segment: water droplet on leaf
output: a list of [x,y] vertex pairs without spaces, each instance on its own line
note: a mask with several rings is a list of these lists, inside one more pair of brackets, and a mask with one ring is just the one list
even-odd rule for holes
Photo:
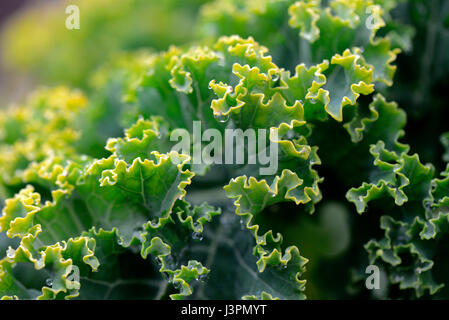
[[201,274],[203,275],[199,275],[198,280],[203,282],[207,280],[207,276],[209,275],[206,274]]
[[10,258],[14,258],[15,252],[15,250],[10,247],[9,247],[7,251],[7,257]]
[[218,113],[216,117],[218,121],[222,123],[228,121],[229,117],[229,115],[223,115],[221,112],[219,115]]
[[166,266],[170,268],[175,268],[176,266],[175,260],[174,259],[172,255],[167,255],[166,257],[165,255],[164,261]]
[[192,239],[201,241],[202,239],[203,241],[203,235],[201,233],[197,232],[193,232],[192,235]]
[[49,279],[46,279],[46,285],[50,287],[54,286],[53,285],[53,280],[51,278],[47,278]]
[[154,258],[154,263],[159,266],[163,265],[162,264],[161,259],[157,257]]

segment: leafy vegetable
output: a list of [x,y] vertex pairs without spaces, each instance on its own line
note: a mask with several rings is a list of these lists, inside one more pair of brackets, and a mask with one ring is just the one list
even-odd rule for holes
[[[415,151],[415,133],[410,136],[406,118],[415,106],[404,104],[400,91],[414,83],[405,81],[399,67],[401,85],[393,81],[397,68],[422,52],[416,46],[422,34],[422,21],[414,15],[415,8],[431,6],[417,1],[356,0],[310,1],[275,0],[251,1],[223,0],[203,4],[195,29],[202,41],[181,46],[174,45],[162,52],[129,50],[146,46],[165,47],[165,41],[182,42],[185,28],[170,36],[138,27],[154,8],[171,13],[163,22],[170,25],[178,11],[194,12],[198,4],[157,3],[128,0],[101,13],[95,9],[104,3],[85,4],[86,22],[123,30],[112,38],[87,25],[76,39],[61,33],[27,57],[13,54],[24,45],[32,48],[38,44],[18,42],[30,20],[21,16],[6,32],[6,43],[15,44],[7,49],[22,67],[39,76],[51,63],[53,71],[41,77],[51,83],[57,81],[82,87],[84,92],[64,87],[36,90],[23,105],[0,111],[0,196],[4,201],[0,223],[0,296],[6,299],[292,299],[319,298],[447,298],[447,252],[449,166],[446,151],[443,161],[425,165]],[[191,149],[208,147],[208,140],[195,141],[195,122],[223,138],[227,130],[256,130],[255,139],[271,144],[270,156],[277,158],[275,171],[266,174],[262,160],[240,164],[197,163],[191,153],[178,148],[172,136],[187,130]],[[51,49],[59,37],[75,47],[83,45],[89,58],[84,70],[66,62],[72,53]],[[371,291],[363,285],[368,264],[375,264],[382,270],[383,290]],[[443,103],[427,91],[448,75],[444,67],[435,79],[428,75],[424,94]],[[436,32],[444,39],[447,28],[428,24],[429,33]],[[445,61],[435,60],[435,65],[423,64],[425,74]],[[117,9],[123,14],[118,23],[111,20]],[[447,134],[438,133],[444,146],[449,146]],[[427,159],[444,153],[433,147]],[[449,16],[444,5],[437,18]],[[433,108],[423,99],[416,106]],[[36,68],[45,51],[46,61]],[[104,37],[101,51],[95,46]],[[51,36],[46,28],[42,33]]]

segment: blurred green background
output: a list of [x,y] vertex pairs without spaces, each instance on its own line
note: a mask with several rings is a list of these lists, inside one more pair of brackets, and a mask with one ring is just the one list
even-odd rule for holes
[[[7,73],[8,68],[6,67],[5,62],[3,58],[3,48],[4,44],[0,43],[0,108],[4,108],[7,103],[15,98],[20,96],[22,87],[17,80],[18,77],[13,75],[15,74],[11,71]],[[5,28],[13,15],[20,12],[26,4],[32,2],[29,0],[17,0],[13,1],[0,1],[0,35]]]
[[[194,36],[193,27],[199,8],[206,0],[163,0],[122,0],[118,1],[98,0],[62,0],[58,1],[30,0],[16,0],[14,1],[2,1],[0,7],[0,66],[0,102],[2,106],[11,101],[17,101],[36,84],[55,85],[66,85],[86,89],[87,83],[86,78],[99,66],[108,60],[112,54],[118,54],[122,51],[136,50],[143,47],[156,50],[165,50],[172,44],[179,45],[192,41]],[[80,10],[80,30],[68,30],[65,26],[65,21],[68,16],[65,12],[66,6],[76,4]]]

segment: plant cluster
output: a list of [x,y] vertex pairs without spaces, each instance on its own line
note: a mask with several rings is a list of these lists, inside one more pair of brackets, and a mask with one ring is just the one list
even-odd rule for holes
[[[9,45],[10,58],[42,80],[61,81],[65,86],[37,89],[24,103],[0,112],[0,198],[4,204],[0,221],[0,297],[26,299],[190,299],[421,298],[448,298],[449,198],[449,133],[444,134],[448,83],[449,5],[443,1],[349,0],[318,1],[270,0],[217,0],[203,4],[195,23],[196,41],[188,45],[179,43],[163,51],[129,49],[159,44],[168,32],[175,43],[185,29],[146,33],[146,11],[135,4],[151,7],[151,1],[125,0],[114,6],[100,1],[86,1],[86,24],[79,35],[58,34],[52,39],[53,28],[40,30],[48,40],[38,44],[23,40],[30,18],[24,16],[8,28],[3,41]],[[275,174],[260,175],[261,164],[216,165],[193,162],[190,155],[173,150],[172,131],[182,129],[192,130],[193,122],[200,121],[204,129],[267,129],[267,142],[276,144],[278,164]],[[366,266],[373,264],[381,268],[381,289],[372,291],[365,288]],[[191,12],[198,3],[176,7],[170,13]],[[77,48],[86,52],[87,60],[70,60]],[[120,12],[127,18],[116,26],[109,18]],[[55,49],[58,37],[66,39],[69,47]],[[420,121],[433,128],[421,134]]]

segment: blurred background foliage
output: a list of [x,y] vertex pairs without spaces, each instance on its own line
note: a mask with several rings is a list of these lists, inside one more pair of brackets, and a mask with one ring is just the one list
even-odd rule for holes
[[[118,1],[96,0],[83,0],[69,1],[29,1],[19,11],[4,22],[1,34],[1,53],[3,70],[9,74],[22,75],[21,84],[26,78],[28,83],[34,83],[50,85],[70,85],[85,89],[88,83],[87,79],[94,69],[108,60],[111,55],[121,51],[135,50],[143,47],[158,50],[166,49],[173,44],[179,45],[191,41],[194,37],[193,27],[199,8],[206,0],[163,0],[122,0]],[[77,4],[81,13],[81,28],[75,32],[64,27],[67,16],[64,9],[71,4]]]
[[408,0],[397,7],[392,13],[394,20],[413,27],[414,36],[411,48],[398,56],[395,84],[388,92],[388,98],[398,102],[399,106],[407,112],[408,119],[406,128],[407,136],[405,140],[411,145],[411,151],[419,154],[423,162],[431,162],[440,170],[444,169],[445,164],[442,160],[443,146],[436,137],[449,130],[448,120],[449,112],[449,1],[443,0]]

